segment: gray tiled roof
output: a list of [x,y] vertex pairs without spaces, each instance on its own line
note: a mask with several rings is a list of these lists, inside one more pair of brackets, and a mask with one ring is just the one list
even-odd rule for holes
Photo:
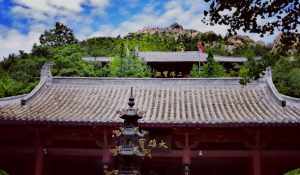
[[[19,101],[14,100],[10,103],[0,103],[0,121],[29,121],[62,122],[99,123],[112,123],[121,122],[115,111],[126,108],[128,98],[130,91],[130,87],[134,87],[134,94],[136,101],[136,107],[146,112],[144,117],[141,122],[155,124],[229,124],[290,123],[300,123],[300,106],[294,105],[281,106],[282,100],[270,85],[268,80],[264,79],[251,83],[243,88],[238,82],[239,79],[233,78],[193,79],[170,79],[106,78],[77,78],[55,77],[44,75],[42,83],[33,92],[24,97],[20,97]],[[20,99],[25,99],[25,105],[21,105]]]
[[[138,56],[144,60],[146,62],[198,62],[200,59],[199,52],[195,51],[175,52],[158,52],[154,51],[152,52],[138,52]],[[247,61],[247,58],[243,57],[223,56],[216,56],[218,55],[214,56],[215,60],[219,62],[230,62],[239,63]],[[84,57],[83,59],[87,61],[110,62],[110,58],[108,57]],[[202,57],[201,61],[205,62],[206,60],[207,55],[205,53]]]
[[[200,58],[199,52],[195,51],[187,51],[183,52],[139,52],[138,55],[139,57],[144,59],[147,62],[198,62]],[[223,56],[216,56],[218,55],[214,56],[215,60],[219,62],[243,62],[247,61],[247,58],[243,57]],[[207,54],[203,54],[201,61],[206,61]]]

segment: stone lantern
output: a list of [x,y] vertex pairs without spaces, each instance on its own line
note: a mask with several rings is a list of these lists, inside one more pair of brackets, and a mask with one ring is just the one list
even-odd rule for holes
[[111,150],[113,155],[116,159],[117,165],[118,165],[118,169],[115,174],[122,175],[141,175],[140,168],[140,164],[146,156],[151,157],[151,153],[152,149],[157,148],[167,148],[166,144],[162,140],[158,145],[155,139],[148,141],[146,139],[146,135],[148,135],[148,132],[140,129],[138,121],[141,117],[145,114],[134,107],[135,104],[133,96],[133,90],[131,87],[131,93],[128,104],[129,108],[119,111],[120,118],[124,120],[122,127],[117,130],[113,130],[113,136],[115,139],[115,148]]

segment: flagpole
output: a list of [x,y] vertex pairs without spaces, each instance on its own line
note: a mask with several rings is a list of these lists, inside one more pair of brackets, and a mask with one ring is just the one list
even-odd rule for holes
[[201,60],[201,55],[205,53],[204,52],[205,49],[203,44],[200,40],[197,44],[197,46],[199,53],[199,61],[198,70],[200,74]]

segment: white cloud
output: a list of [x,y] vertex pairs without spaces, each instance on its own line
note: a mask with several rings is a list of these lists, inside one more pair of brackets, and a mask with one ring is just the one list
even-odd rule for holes
[[[13,0],[16,5],[12,9],[12,14],[22,17],[34,19],[31,22],[29,32],[25,34],[15,29],[10,29],[0,26],[0,59],[10,53],[16,52],[19,50],[23,50],[27,51],[31,50],[33,43],[38,42],[39,35],[46,29],[51,28],[54,22],[58,20],[66,24],[74,29],[76,36],[80,39],[85,39],[89,37],[104,36],[112,36],[125,35],[130,32],[134,32],[148,26],[167,27],[172,23],[177,22],[186,28],[195,29],[201,32],[213,31],[224,36],[227,32],[227,27],[223,25],[206,26],[202,21],[203,17],[203,10],[207,8],[207,4],[202,0],[201,1],[197,0],[169,0],[164,3],[161,1],[152,0],[145,6],[141,12],[130,17],[126,20],[115,26],[111,24],[107,23],[100,25],[96,32],[94,26],[95,18],[93,17],[105,14],[105,10],[110,4],[111,0],[27,0]],[[272,41],[275,35],[263,38],[261,38],[256,34],[246,34],[256,40],[263,40],[268,42]],[[84,4],[93,7],[91,13],[89,14],[82,13]],[[138,0],[128,0],[125,2],[134,4],[138,2]],[[45,25],[40,26],[41,23]],[[13,25],[17,28],[19,26]],[[246,33],[240,32],[242,34]]]
[[[63,0],[65,1],[57,0],[14,0],[14,2],[18,5],[20,5],[16,7],[20,7],[21,6],[34,11],[43,13],[52,14],[54,13],[55,14],[65,11],[74,12],[80,12],[82,9],[81,5],[83,4],[85,0]],[[61,9],[59,12],[58,9]]]
[[11,10],[13,14],[18,16],[21,17],[25,17],[33,19],[33,20],[44,21],[50,20],[51,21],[56,19],[59,17],[67,18],[71,18],[75,19],[76,17],[80,16],[82,11],[84,10],[83,5],[89,5],[93,8],[97,9],[97,11],[102,12],[98,14],[104,14],[104,11],[106,7],[110,4],[110,0],[14,0],[12,1],[16,4]]
[[5,27],[1,26],[0,27],[0,32],[4,35],[0,35],[0,60],[12,53],[17,53],[19,50],[30,51],[34,43],[38,43],[38,40],[40,35],[44,29],[45,26],[35,26],[31,27],[30,32],[27,34],[23,34],[18,31],[14,29],[9,29]]
[[106,7],[110,4],[110,0],[90,0],[90,3],[92,6],[102,8],[102,9]]
[[178,0],[171,0],[166,3],[163,7],[163,12],[159,13],[156,9],[157,4],[152,2],[145,6],[143,10],[140,14],[135,15],[128,19],[128,20],[121,23],[117,26],[112,26],[108,25],[100,27],[98,31],[92,34],[92,36],[104,36],[108,35],[111,36],[124,35],[130,32],[133,32],[147,26],[158,26],[165,27],[169,25],[174,22],[181,24],[186,28],[196,29],[202,32],[213,31],[219,34],[225,35],[227,32],[227,27],[222,25],[208,26],[201,21],[203,17],[203,11],[205,4],[195,0],[182,1]]
[[[82,13],[83,9],[82,6],[86,4],[91,6],[95,11],[97,8],[97,15],[104,14],[104,9],[110,4],[110,0],[42,0],[14,0],[14,5],[11,10],[12,15],[16,18],[25,18],[30,19],[29,32],[23,33],[17,30],[19,24],[17,25],[14,24],[14,28],[10,28],[0,27],[0,60],[4,57],[8,56],[11,53],[16,53],[20,50],[30,51],[34,43],[38,42],[39,37],[44,30],[47,29],[52,28],[53,24],[57,21],[63,22],[75,30],[78,35],[77,36],[81,39],[85,38],[93,32],[91,26],[92,26],[94,14],[88,14]],[[43,23],[43,27],[39,26]]]
[[[188,0],[184,1],[178,0],[171,0],[166,2],[163,7],[163,12],[161,13],[158,12],[156,6],[160,5],[152,2],[145,6],[142,12],[133,16],[132,17],[116,26],[109,25],[101,26],[98,31],[90,35],[94,37],[97,36],[110,36],[125,35],[130,32],[134,32],[144,27],[151,26],[165,27],[169,25],[174,22],[177,22],[187,28],[191,29],[195,29],[201,32],[205,32],[212,31],[223,36],[225,36],[227,33],[228,26],[222,25],[207,25],[202,22],[203,16],[203,10],[207,8],[207,4],[203,1],[195,0]],[[267,43],[271,43],[273,41],[277,34],[265,36],[264,38],[261,38],[259,34],[247,33],[240,31],[239,34],[243,35],[247,35],[256,41],[262,40]]]

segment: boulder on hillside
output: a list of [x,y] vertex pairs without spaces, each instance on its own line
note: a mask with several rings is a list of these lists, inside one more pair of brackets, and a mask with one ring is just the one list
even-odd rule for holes
[[273,45],[272,50],[273,53],[286,54],[293,54],[300,53],[300,33],[294,33],[286,34],[280,33],[274,41]]
[[228,37],[226,41],[225,41],[227,45],[231,45],[236,48],[238,48],[248,44],[253,44],[255,43],[249,36],[236,35]]

